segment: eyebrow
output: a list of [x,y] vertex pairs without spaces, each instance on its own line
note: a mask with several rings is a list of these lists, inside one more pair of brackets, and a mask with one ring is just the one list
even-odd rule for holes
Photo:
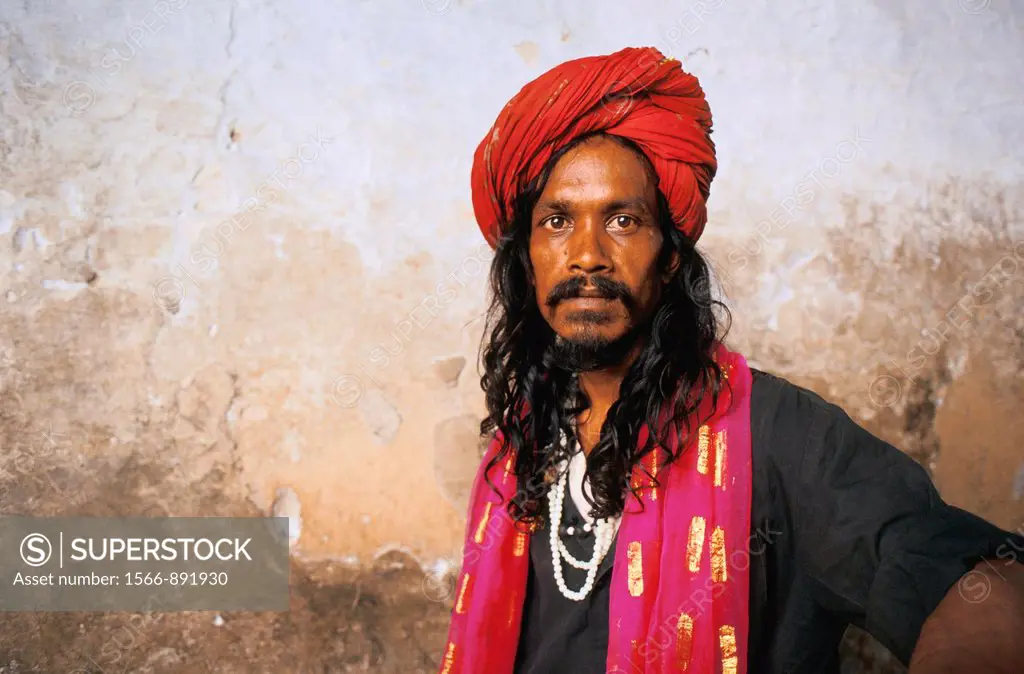
[[561,199],[555,199],[536,203],[535,210],[549,212],[567,212],[572,210],[572,206],[569,201]]
[[[624,210],[634,210],[649,213],[649,209],[645,200],[641,198],[628,198],[626,199],[617,199],[607,203],[602,210],[606,213]],[[536,211],[551,212],[570,212],[575,209],[573,202],[563,199],[553,199],[540,202],[536,205]]]
[[631,198],[627,199],[615,200],[606,205],[605,210],[607,212],[623,210],[635,210],[645,212],[649,211],[646,200],[639,198]]

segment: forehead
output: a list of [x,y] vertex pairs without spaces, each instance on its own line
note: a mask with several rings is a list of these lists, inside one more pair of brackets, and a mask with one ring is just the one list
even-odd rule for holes
[[584,142],[573,148],[560,158],[553,168],[538,203],[546,201],[584,201],[634,198],[639,197],[654,200],[656,196],[656,187],[652,170],[646,160],[636,152],[611,139],[599,136]]

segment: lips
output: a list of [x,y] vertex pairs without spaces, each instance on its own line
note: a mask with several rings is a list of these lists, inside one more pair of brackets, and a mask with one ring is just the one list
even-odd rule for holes
[[575,309],[592,310],[604,311],[608,309],[608,305],[614,302],[617,298],[609,297],[607,293],[596,287],[582,287],[572,297],[568,297],[564,301],[569,306]]
[[594,308],[603,307],[615,301],[613,298],[606,297],[600,294],[592,293],[581,293],[580,295],[571,298],[567,298],[565,302],[577,307],[592,307]]
[[609,297],[604,293],[597,289],[584,288],[577,293],[576,296],[568,299],[599,299],[609,301],[615,298]]
[[615,303],[623,305],[628,309],[632,304],[629,289],[622,283],[603,276],[594,276],[588,279],[580,276],[573,276],[557,284],[548,295],[545,303],[552,309],[562,302],[570,302],[573,307],[585,306],[589,308],[604,310],[609,310],[609,303]]

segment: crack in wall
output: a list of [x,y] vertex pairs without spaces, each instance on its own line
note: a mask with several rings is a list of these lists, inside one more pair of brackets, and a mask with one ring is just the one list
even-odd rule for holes
[[[237,36],[237,14],[239,4],[238,0],[233,0],[229,10],[228,25],[228,35],[224,46],[224,50],[230,72],[218,90],[217,96],[220,103],[220,109],[214,130],[214,138],[218,139],[230,134],[224,134],[225,121],[227,117],[228,106],[227,95],[235,77],[238,73],[238,68],[234,63],[234,46]],[[229,137],[226,147],[230,147],[234,141]]]

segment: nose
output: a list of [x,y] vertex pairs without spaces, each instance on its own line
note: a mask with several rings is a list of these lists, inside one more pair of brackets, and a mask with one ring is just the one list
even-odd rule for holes
[[611,271],[612,263],[608,251],[607,233],[602,225],[593,219],[586,219],[575,226],[569,237],[567,255],[567,265],[570,272],[588,274]]

